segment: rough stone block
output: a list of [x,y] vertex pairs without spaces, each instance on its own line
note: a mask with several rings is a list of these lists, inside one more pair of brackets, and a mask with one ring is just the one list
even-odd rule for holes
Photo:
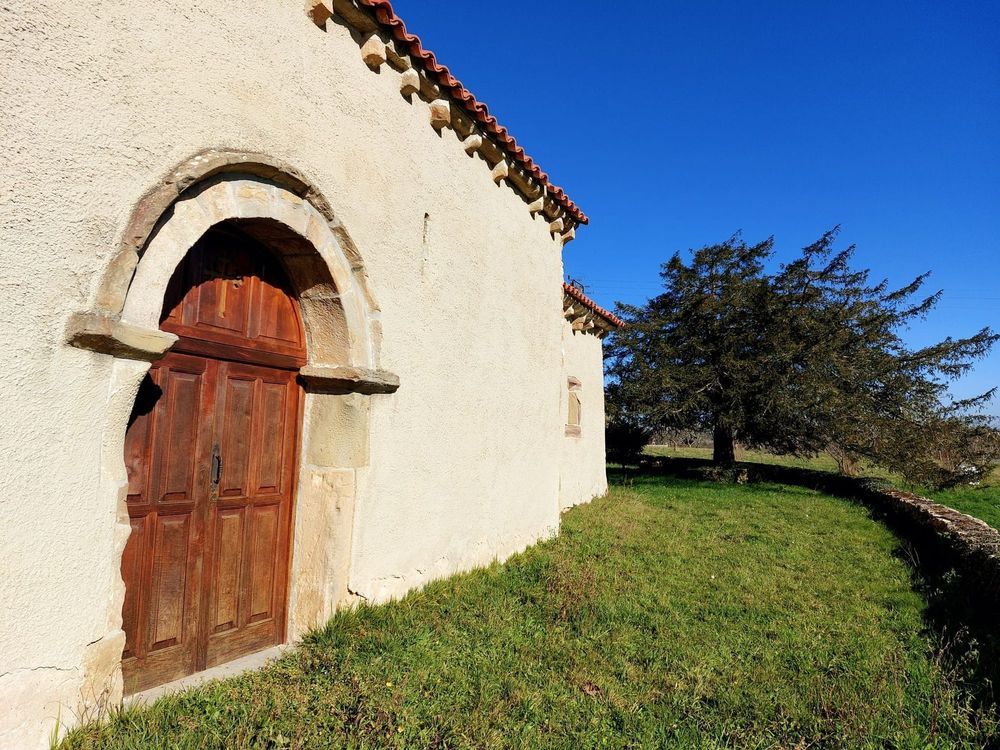
[[505,160],[501,160],[492,170],[492,177],[494,182],[498,184],[509,177],[509,165]]
[[336,367],[308,365],[300,370],[300,376],[310,390],[325,393],[361,393],[365,394],[392,393],[399,389],[400,382],[398,376],[385,370],[371,370],[346,366]]
[[154,361],[162,356],[177,340],[177,336],[158,330],[148,329],[122,322],[112,317],[88,313],[79,313],[72,316],[67,327],[66,341],[72,346],[122,358],[144,361]]
[[467,137],[463,143],[464,149],[469,156],[472,156],[482,148],[483,144],[483,139],[479,134],[473,133]]

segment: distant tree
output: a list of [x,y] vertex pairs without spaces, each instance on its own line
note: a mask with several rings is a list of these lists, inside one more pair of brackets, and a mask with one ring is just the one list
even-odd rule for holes
[[740,236],[694,251],[689,262],[676,253],[662,266],[663,291],[643,306],[618,305],[618,311],[628,324],[608,342],[609,372],[616,384],[609,396],[628,405],[611,407],[642,417],[648,429],[711,429],[715,462],[733,463],[736,442],[781,453],[812,454],[830,448],[847,470],[863,457],[911,475],[921,456],[931,456],[936,430],[966,436],[954,444],[985,445],[988,428],[975,411],[991,399],[994,391],[954,404],[947,400],[948,386],[990,350],[999,336],[986,327],[971,337],[946,341],[912,350],[900,339],[900,332],[926,315],[940,299],[940,292],[916,299],[927,278],[924,274],[900,289],[890,289],[886,281],[872,284],[869,271],[851,269],[855,247],[835,251],[836,229],[803,250],[799,257],[770,274],[764,270],[774,251],[772,239],[749,246]]

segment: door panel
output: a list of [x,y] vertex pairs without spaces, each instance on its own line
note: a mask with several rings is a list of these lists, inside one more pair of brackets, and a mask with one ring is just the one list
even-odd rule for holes
[[128,507],[133,531],[123,553],[122,574],[127,588],[122,618],[127,641],[122,664],[127,692],[133,692],[188,674],[196,667],[199,650],[199,599],[207,477],[206,469],[212,425],[198,416],[212,410],[214,394],[210,361],[171,353],[153,368],[141,387],[126,439],[126,465],[129,477]]
[[214,576],[214,587],[209,625],[211,635],[234,629],[238,627],[240,584],[240,552],[244,535],[244,525],[245,511],[241,509],[224,509],[217,514],[215,545],[216,550]]
[[275,594],[275,582],[276,572],[274,562],[278,555],[278,540],[280,521],[280,505],[270,505],[253,508],[250,537],[252,554],[249,576],[249,623],[258,622],[272,617]]
[[223,380],[223,390],[220,401],[224,419],[219,428],[220,454],[224,457],[219,492],[219,498],[241,497],[246,495],[249,487],[252,422],[256,382],[252,377],[225,376]]
[[290,527],[295,431],[287,428],[295,423],[298,412],[298,389],[294,373],[251,365],[220,362],[217,423],[223,467],[217,499],[209,516],[213,528],[212,573],[206,587],[212,613],[207,629],[207,665],[220,663],[278,642],[283,636],[288,567],[287,542]]
[[159,515],[156,519],[156,529],[154,533],[154,550],[153,583],[151,595],[151,608],[149,646],[150,652],[181,644],[185,635],[185,608],[188,598],[188,572],[191,556],[191,525],[190,513],[173,516]]
[[140,388],[126,436],[124,457],[128,475],[127,501],[132,529],[120,567],[126,588],[122,620],[127,639],[122,661],[127,695],[282,642],[284,638],[293,490],[300,400],[296,369],[305,361],[304,336],[296,302],[279,262],[254,242],[231,231],[210,231],[196,244],[174,274],[167,291],[161,327],[180,336],[174,351],[155,364]]
[[191,445],[196,444],[201,410],[201,395],[204,382],[204,374],[172,370],[167,370],[163,376],[165,383],[166,410],[163,416],[159,447],[160,458],[157,475],[159,490],[157,504],[194,503],[195,476],[199,466],[192,459]]

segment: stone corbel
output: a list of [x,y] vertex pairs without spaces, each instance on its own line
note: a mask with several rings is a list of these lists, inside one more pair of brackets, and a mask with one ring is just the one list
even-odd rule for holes
[[499,184],[509,177],[509,166],[506,160],[501,159],[492,170],[492,178],[495,183]]
[[470,157],[475,155],[483,146],[483,139],[479,134],[473,133],[467,137],[463,143],[464,149],[465,151]]
[[400,385],[398,376],[388,371],[344,366],[320,366],[308,365],[300,369],[299,376],[308,391],[316,393],[337,394],[357,393],[366,394],[388,394],[396,392]]
[[376,33],[372,33],[365,42],[361,48],[361,52],[362,58],[367,66],[372,69],[377,71],[386,61],[386,47],[384,42]]
[[430,103],[430,117],[432,126],[437,130],[440,131],[447,127],[452,127],[451,102],[446,99],[436,99]]
[[150,329],[122,322],[115,317],[91,313],[76,313],[71,318],[67,327],[66,339],[69,344],[75,347],[109,355],[124,359],[152,362],[162,357],[177,342],[177,336],[163,331]]
[[402,72],[400,84],[400,89],[403,96],[407,97],[420,92],[421,86],[420,75],[416,69],[411,68]]
[[327,21],[333,16],[333,11],[332,0],[306,0],[306,9],[307,13],[314,23],[320,28],[325,28]]

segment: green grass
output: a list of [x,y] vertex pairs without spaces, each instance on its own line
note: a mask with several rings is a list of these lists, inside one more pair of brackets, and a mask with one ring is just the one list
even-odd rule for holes
[[264,671],[179,694],[74,731],[63,746],[72,749],[373,748],[947,748],[982,746],[996,726],[970,709],[923,633],[923,606],[893,536],[858,506],[806,490],[777,486],[728,486],[640,476],[631,486],[566,514],[560,536],[502,564],[442,581],[393,604],[341,613],[298,648]]
[[[877,467],[868,465],[862,467],[862,475],[886,479],[902,489],[910,490],[986,522],[995,528],[1000,529],[1000,466],[979,486],[962,486],[947,490],[937,491],[909,485],[898,476],[893,475]],[[740,451],[739,460],[753,463],[759,463],[835,472],[837,468],[836,462],[826,453],[811,457],[779,456],[761,451]],[[667,446],[650,446],[645,451],[650,455],[710,459],[712,454],[711,449]]]

